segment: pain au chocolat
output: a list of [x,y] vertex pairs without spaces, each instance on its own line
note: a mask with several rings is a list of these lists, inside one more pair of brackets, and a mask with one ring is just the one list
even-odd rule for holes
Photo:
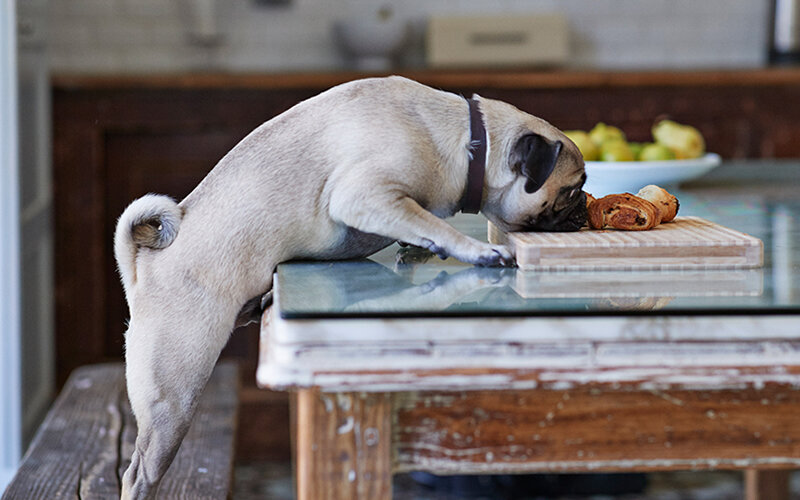
[[588,226],[593,229],[648,230],[663,222],[668,222],[674,219],[677,213],[679,206],[677,198],[659,186],[649,185],[640,190],[636,195],[629,193],[613,194],[597,199],[587,193]]
[[646,230],[653,228],[660,222],[660,214],[654,204],[630,193],[613,194],[597,199],[588,206],[588,220],[590,228],[595,229]]

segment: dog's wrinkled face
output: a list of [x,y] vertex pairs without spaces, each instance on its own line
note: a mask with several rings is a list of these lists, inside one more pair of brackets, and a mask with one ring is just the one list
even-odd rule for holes
[[557,129],[548,125],[519,135],[511,147],[508,157],[508,167],[516,176],[514,182],[504,188],[497,207],[493,214],[485,214],[502,229],[508,231],[576,231],[584,225],[586,220],[586,198],[582,188],[586,178],[583,158],[577,147]]

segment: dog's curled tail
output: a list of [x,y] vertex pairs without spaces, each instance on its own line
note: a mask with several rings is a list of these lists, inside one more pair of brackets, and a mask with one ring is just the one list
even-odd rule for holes
[[136,270],[135,263],[138,249],[144,247],[154,249],[162,249],[168,247],[176,238],[182,217],[182,211],[176,202],[168,196],[153,194],[148,194],[134,201],[124,210],[117,223],[114,241],[114,252],[118,267],[126,292],[136,280]]

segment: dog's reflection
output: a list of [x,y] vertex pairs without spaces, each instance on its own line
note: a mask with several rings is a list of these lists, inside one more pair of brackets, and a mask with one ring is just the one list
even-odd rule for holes
[[761,270],[719,271],[684,271],[664,272],[654,271],[552,272],[542,273],[509,268],[473,267],[449,260],[443,262],[429,251],[413,247],[404,247],[394,254],[394,264],[384,265],[369,259],[335,262],[307,262],[281,267],[280,288],[282,311],[298,314],[350,314],[383,316],[404,313],[488,314],[521,313],[533,315],[581,314],[587,312],[611,312],[652,311],[667,308],[698,308],[722,295],[735,297],[742,302],[759,301],[763,293]]
[[440,264],[436,262],[425,265],[434,255],[424,250],[407,247],[399,252],[393,269],[368,259],[332,263],[312,262],[286,266],[282,270],[286,279],[280,281],[283,308],[300,312],[306,310],[353,313],[368,313],[389,314],[399,312],[438,312],[465,304],[472,304],[484,300],[490,291],[504,288],[507,294],[516,295],[510,287],[516,271],[512,268],[480,267]]
[[[468,267],[451,274],[444,270],[440,271],[434,278],[417,285],[410,281],[405,281],[406,287],[382,296],[363,298],[345,306],[344,310],[348,312],[381,311],[389,312],[406,310],[423,311],[444,311],[460,304],[479,302],[491,291],[501,288],[508,288],[516,270],[504,268]],[[394,276],[406,279],[401,273]],[[404,269],[405,274],[411,270]]]

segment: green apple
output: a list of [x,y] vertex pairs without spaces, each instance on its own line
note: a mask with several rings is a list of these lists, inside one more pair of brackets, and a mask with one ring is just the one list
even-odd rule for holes
[[603,143],[600,148],[600,161],[634,161],[635,159],[634,155],[630,147],[626,141],[620,139],[612,140],[608,140]]
[[564,131],[564,133],[579,149],[585,161],[596,161],[599,156],[599,148],[591,139],[587,132],[580,130],[571,130],[569,131]]
[[676,156],[672,149],[660,143],[650,143],[644,145],[637,156],[637,159],[641,161],[653,161],[672,160],[676,159]]
[[600,146],[607,141],[612,140],[625,140],[626,138],[624,133],[618,128],[613,126],[607,125],[602,122],[598,122],[589,133],[589,135],[594,142],[599,146]]
[[695,128],[688,125],[680,124],[671,120],[662,120],[654,125],[652,129],[652,133],[656,142],[665,146],[673,151],[677,159],[683,159],[696,158],[702,156],[705,151],[705,142],[701,133]]

